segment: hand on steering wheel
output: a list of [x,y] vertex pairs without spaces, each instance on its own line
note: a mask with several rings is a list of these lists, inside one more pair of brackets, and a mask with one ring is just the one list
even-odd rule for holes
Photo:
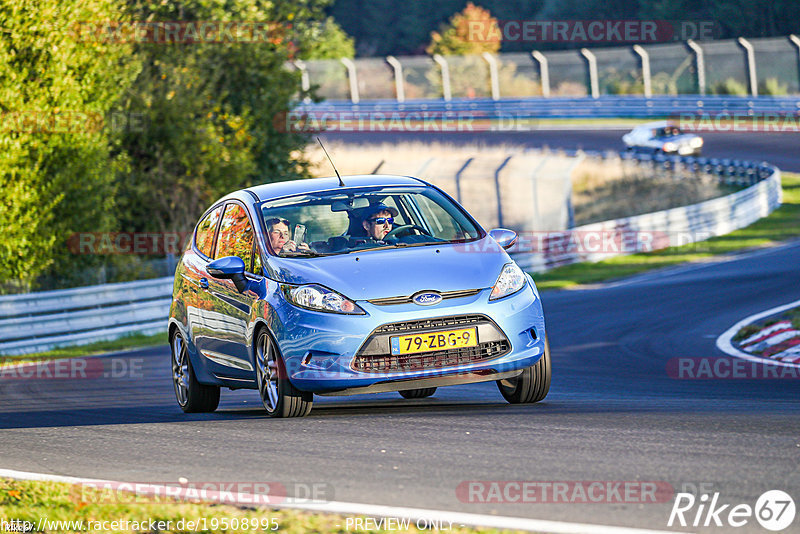
[[426,235],[432,237],[429,231],[422,227],[414,224],[408,224],[406,225],[402,225],[395,228],[388,232],[383,238],[384,240],[388,238],[394,238],[399,234],[403,232],[408,232],[411,230],[416,230],[421,235]]

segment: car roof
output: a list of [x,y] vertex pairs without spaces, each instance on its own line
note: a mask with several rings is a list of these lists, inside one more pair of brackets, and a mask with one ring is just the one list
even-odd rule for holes
[[[261,201],[299,194],[305,194],[323,191],[336,190],[340,188],[338,177],[325,177],[320,178],[280,181],[253,186],[244,190],[254,194]],[[407,176],[393,175],[350,175],[341,178],[347,188],[372,186],[409,185],[429,185],[420,179]]]
[[665,120],[661,120],[659,121],[655,121],[647,123],[637,126],[637,129],[647,129],[664,128],[673,125],[669,121]]

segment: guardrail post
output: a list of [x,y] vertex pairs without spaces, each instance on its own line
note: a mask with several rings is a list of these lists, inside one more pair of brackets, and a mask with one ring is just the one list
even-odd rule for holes
[[502,170],[506,166],[513,156],[507,157],[495,171],[495,183],[497,204],[498,218],[498,227],[504,227],[503,220],[502,201],[500,183],[499,178]]
[[347,58],[341,58],[340,60],[345,67],[347,68],[351,99],[352,103],[356,104],[360,102],[358,87],[357,75],[355,62],[351,59]]
[[394,73],[396,90],[396,98],[398,103],[402,103],[405,101],[404,86],[404,81],[402,68],[402,64],[392,55],[386,57],[386,60],[393,69]]
[[580,51],[582,55],[586,58],[589,76],[589,91],[592,98],[599,98],[599,89],[597,65],[595,56],[591,51],[586,48],[582,48]]
[[444,101],[449,101],[452,99],[450,79],[449,67],[445,58],[439,54],[434,54],[433,59],[440,67],[442,81],[443,97]]
[[751,43],[742,37],[738,37],[738,42],[746,52],[746,60],[748,71],[750,90],[750,94],[755,97],[758,96],[757,76],[755,58],[754,53],[754,49]]
[[695,62],[697,74],[698,91],[700,95],[706,95],[706,81],[704,59],[704,54],[702,48],[696,42],[691,39],[688,39],[686,45],[692,50],[695,55]]
[[[305,62],[301,60],[294,60],[294,66],[301,72],[301,90],[307,95],[310,91],[311,87],[309,75],[306,66]],[[309,96],[304,96],[304,102],[310,102],[311,100]]]
[[632,47],[634,52],[641,58],[641,66],[643,81],[644,96],[647,98],[652,98],[652,92],[651,75],[649,53],[641,46],[637,44]]
[[550,97],[550,92],[549,69],[548,61],[544,54],[534,49],[531,53],[534,60],[538,62],[543,97],[548,98]]
[[796,35],[792,34],[789,36],[789,40],[797,47],[798,51],[798,76],[800,79],[800,38]]
[[496,101],[500,99],[499,79],[497,61],[493,55],[487,52],[483,52],[482,56],[489,66],[491,91],[492,99]]
[[458,170],[455,176],[456,194],[456,198],[459,203],[462,203],[461,196],[461,188],[460,184],[461,176],[468,166],[473,162],[474,158],[470,156],[465,162],[462,167]]

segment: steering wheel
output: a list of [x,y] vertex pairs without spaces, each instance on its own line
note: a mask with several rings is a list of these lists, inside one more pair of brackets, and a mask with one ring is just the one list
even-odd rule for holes
[[411,230],[416,230],[421,235],[426,235],[432,237],[429,231],[422,227],[414,224],[408,224],[406,225],[402,225],[395,228],[388,232],[383,238],[384,240],[388,238],[392,238],[396,237],[400,233],[408,232]]

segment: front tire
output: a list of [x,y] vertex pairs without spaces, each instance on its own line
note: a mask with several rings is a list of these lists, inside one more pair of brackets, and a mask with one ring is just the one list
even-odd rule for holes
[[407,390],[403,390],[398,392],[403,398],[408,399],[414,399],[430,397],[435,393],[437,389],[435,386],[431,388],[424,388]]
[[549,343],[546,336],[544,347],[544,353],[536,364],[523,370],[522,374],[512,378],[497,381],[498,388],[505,399],[512,404],[534,403],[543,400],[549,392],[551,377],[551,369]]
[[284,363],[278,351],[277,346],[269,335],[266,329],[262,329],[257,337],[256,348],[256,365],[257,381],[262,402],[266,410],[271,417],[302,417],[308,415],[312,408],[313,394],[299,390],[293,386],[287,377]]
[[214,412],[218,406],[220,398],[220,390],[219,386],[204,385],[197,381],[188,353],[186,343],[180,331],[176,329],[171,338],[170,342],[172,357],[173,384],[179,406],[186,413],[205,413]]

